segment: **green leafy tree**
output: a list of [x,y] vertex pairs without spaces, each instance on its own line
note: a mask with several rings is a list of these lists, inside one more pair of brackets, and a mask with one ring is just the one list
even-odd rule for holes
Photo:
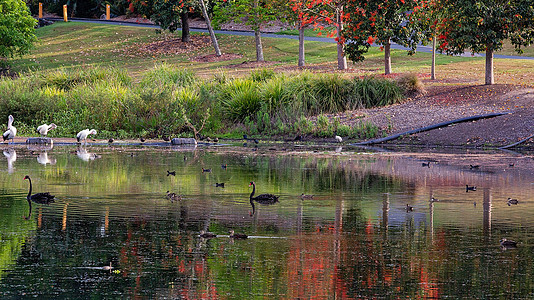
[[35,28],[37,21],[31,16],[28,8],[23,0],[0,0],[0,57],[4,61],[16,55],[21,55],[28,53],[37,39],[35,35]]
[[256,59],[259,63],[264,61],[263,49],[261,39],[261,29],[264,24],[270,21],[277,19],[278,15],[276,7],[274,7],[272,2],[256,0],[229,0],[227,1],[221,1],[214,6],[214,23],[217,26],[228,21],[232,21],[250,26],[254,32],[255,36],[256,55]]
[[446,13],[438,40],[440,49],[448,54],[460,54],[470,49],[472,53],[485,52],[486,60],[485,82],[488,86],[494,83],[493,62],[494,52],[502,49],[504,41],[510,40],[515,47],[518,53],[522,52],[522,47],[531,45],[534,37],[534,9],[532,0],[509,0],[505,1],[485,0],[444,0]]
[[191,0],[132,0],[137,11],[153,21],[156,24],[163,28],[173,32],[181,27],[182,33],[181,41],[186,42],[190,42],[189,14],[189,10],[196,4]]
[[346,40],[345,49],[348,56],[354,62],[362,61],[366,52],[373,43],[381,45],[384,53],[385,74],[391,74],[391,43],[393,42],[407,47],[411,49],[408,53],[413,54],[418,44],[424,36],[420,34],[417,30],[412,30],[408,21],[410,13],[416,5],[416,0],[392,0],[388,1],[378,0],[350,0],[345,8],[345,15],[347,19],[343,32],[343,36]]

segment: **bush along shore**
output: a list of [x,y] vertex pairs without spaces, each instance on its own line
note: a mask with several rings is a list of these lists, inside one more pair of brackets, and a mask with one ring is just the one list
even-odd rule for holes
[[354,140],[380,136],[385,133],[371,123],[357,122],[351,126],[343,124],[336,118],[330,118],[325,115],[355,109],[389,105],[403,100],[406,92],[411,88],[408,79],[403,82],[381,78],[369,77],[348,79],[336,74],[315,74],[307,72],[284,74],[264,69],[252,71],[246,78],[228,78],[224,73],[216,74],[210,79],[199,79],[190,71],[163,64],[142,74],[137,82],[123,70],[98,68],[90,69],[63,69],[47,72],[29,73],[13,79],[7,78],[0,79],[0,120],[6,120],[11,113],[21,136],[36,136],[35,128],[41,124],[54,122],[59,127],[49,134],[53,137],[73,137],[80,129],[93,128],[98,129],[100,138],[140,138],[217,136],[224,138],[237,138],[245,134],[273,138],[285,138],[299,135],[311,137],[332,137],[336,134]]

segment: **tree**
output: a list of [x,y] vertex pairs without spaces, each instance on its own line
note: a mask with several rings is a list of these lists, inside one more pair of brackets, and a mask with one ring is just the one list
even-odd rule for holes
[[182,42],[190,42],[189,15],[189,10],[193,5],[192,0],[133,0],[134,5],[137,10],[162,28],[167,29],[171,32],[176,31],[180,26],[182,29],[182,36],[181,38]]
[[233,21],[239,23],[243,23],[250,26],[254,32],[256,51],[256,59],[259,63],[264,61],[263,49],[261,39],[261,28],[263,24],[276,19],[277,15],[276,9],[274,9],[270,2],[255,0],[229,0],[227,1],[219,2],[214,8],[214,22],[217,26],[224,22]]
[[[413,12],[410,16],[410,21],[414,27],[411,28],[415,28],[424,36],[432,41],[432,51],[431,74],[431,80],[436,80],[436,49],[437,37],[442,26],[441,22],[444,17],[444,11],[441,0],[421,0],[418,6],[414,6]],[[423,44],[427,45],[426,39],[423,39]]]
[[184,42],[190,42],[189,13],[195,6],[199,5],[210,33],[211,40],[217,56],[221,56],[221,52],[208,15],[206,7],[203,0],[198,0],[198,2],[194,0],[132,0],[137,11],[149,18],[161,27],[170,31],[175,32],[181,23],[182,32],[182,36],[181,40]]
[[391,73],[391,43],[394,42],[409,48],[408,54],[413,54],[418,44],[424,36],[416,30],[412,31],[408,21],[410,13],[415,5],[415,0],[392,0],[388,1],[378,0],[351,0],[345,8],[345,13],[347,16],[346,26],[343,32],[343,36],[347,41],[345,48],[350,59],[355,62],[364,60],[364,55],[373,43],[379,44],[384,51],[384,62],[386,75]]
[[485,84],[489,85],[494,84],[493,61],[494,52],[502,49],[503,42],[509,40],[516,48],[517,52],[522,53],[521,47],[530,45],[534,37],[534,8],[531,0],[509,0],[505,1],[485,0],[445,0],[447,18],[443,20],[443,27],[438,38],[440,43],[439,48],[448,54],[460,54],[469,49],[474,53],[486,52]]
[[341,35],[346,17],[344,13],[344,7],[346,4],[347,0],[290,0],[292,8],[298,21],[299,33],[299,67],[300,65],[301,56],[300,54],[302,51],[302,61],[304,56],[304,28],[309,25],[313,25],[315,28],[324,29],[322,25],[318,24],[322,22],[335,25],[336,29],[328,35],[332,36],[336,35],[337,47],[337,53],[338,69],[343,70],[347,68],[347,64],[344,49],[344,39]]
[[22,55],[28,53],[37,39],[35,35],[35,28],[37,21],[31,16],[28,8],[23,0],[0,0],[0,58],[6,59],[14,57],[16,55]]

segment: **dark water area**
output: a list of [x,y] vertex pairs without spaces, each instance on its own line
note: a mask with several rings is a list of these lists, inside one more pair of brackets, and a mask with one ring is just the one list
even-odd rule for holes
[[[291,152],[231,147],[199,147],[195,149],[160,147],[56,147],[46,152],[4,145],[0,162],[0,298],[67,298],[260,299],[475,298],[534,299],[534,229],[533,169],[531,156],[505,153],[378,153],[355,149],[304,149]],[[24,175],[32,178],[33,193],[49,192],[57,197],[50,205],[33,203],[30,216],[27,198],[29,184]],[[254,211],[250,203],[251,181],[256,182],[256,194],[271,193],[281,197],[272,205],[255,204]],[[517,247],[501,247],[501,238],[517,241]],[[248,239],[231,239],[229,230],[248,235]],[[217,237],[209,239],[198,237],[201,231],[213,232]],[[181,195],[181,200],[169,201],[167,191]],[[476,191],[466,191],[466,185],[477,187]],[[507,202],[508,198],[518,199],[518,204]],[[303,193],[314,197],[301,199]]]

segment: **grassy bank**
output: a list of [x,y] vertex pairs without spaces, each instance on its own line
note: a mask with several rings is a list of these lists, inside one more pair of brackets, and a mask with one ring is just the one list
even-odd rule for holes
[[[371,124],[356,123],[353,127],[342,125],[337,119],[331,120],[324,115],[359,108],[387,105],[403,100],[403,87],[396,82],[388,79],[368,77],[345,78],[338,74],[316,74],[305,72],[284,74],[265,69],[253,70],[248,77],[232,78],[222,75],[202,80],[191,71],[166,64],[162,64],[139,75],[135,82],[125,69],[101,68],[60,69],[53,71],[28,73],[17,79],[4,79],[0,81],[0,121],[11,114],[15,117],[15,124],[21,135],[35,135],[34,130],[39,124],[54,122],[59,128],[51,132],[52,136],[73,137],[80,129],[93,128],[99,130],[99,137],[131,138],[135,137],[192,136],[198,134],[215,136],[240,136],[245,133],[264,136],[301,134],[315,136],[332,136],[336,133],[347,137],[356,138],[380,135],[380,131]],[[310,121],[311,116],[318,116],[314,122]]]

